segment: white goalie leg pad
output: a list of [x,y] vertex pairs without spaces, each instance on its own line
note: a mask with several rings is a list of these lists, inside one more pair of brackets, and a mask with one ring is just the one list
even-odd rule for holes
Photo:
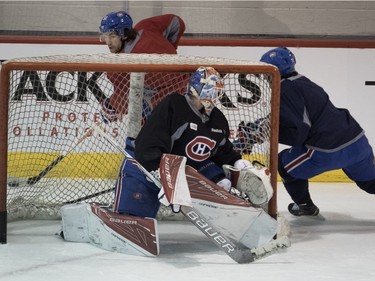
[[272,241],[273,237],[277,234],[278,224],[276,220],[272,218],[269,214],[263,211],[263,208],[259,215],[248,228],[243,234],[243,235],[239,240],[239,242],[250,248],[260,246],[266,244],[271,241]]
[[88,230],[88,220],[86,204],[77,204],[65,205],[61,208],[62,224],[62,229],[64,240],[71,242],[90,242]]
[[159,254],[159,244],[156,220],[151,218],[142,218],[114,213],[94,203],[81,203],[77,204],[63,206],[61,210],[62,216],[62,228],[65,240],[72,242],[87,242],[105,250],[132,255],[145,256],[155,256]]
[[276,234],[278,225],[276,220],[267,214],[263,209],[259,208],[220,204],[219,203],[193,198],[193,206],[199,211],[205,215],[207,219],[216,225],[220,231],[221,231],[234,241],[237,241],[251,249],[270,242]]

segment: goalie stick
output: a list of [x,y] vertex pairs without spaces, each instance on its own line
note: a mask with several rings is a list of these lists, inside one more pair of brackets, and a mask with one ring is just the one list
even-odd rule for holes
[[92,194],[72,200],[64,202],[62,205],[74,204],[77,203],[90,199],[106,194],[114,191],[114,188],[111,188],[96,192]]
[[28,179],[14,178],[10,181],[6,184],[10,187],[17,187],[27,185],[31,186],[37,183],[57,165],[69,154],[82,142],[87,138],[91,136],[93,131],[92,127],[90,129],[86,131],[84,135],[78,140],[78,142],[65,153],[64,153],[58,157],[43,170],[37,175],[29,178]]
[[[195,208],[191,206],[186,206],[182,205],[181,210],[182,214],[204,234],[222,251],[235,261],[241,264],[250,263],[265,256],[269,255],[280,249],[289,247],[289,239],[283,243],[279,241],[274,243],[267,243],[267,247],[263,246],[255,249],[250,249],[239,243],[234,242],[225,235],[214,225],[210,222]],[[145,175],[148,178],[157,186],[161,189],[162,187],[160,180],[157,179],[149,172],[135,159],[115,140],[104,131],[101,127],[96,124],[93,124],[93,129],[102,136],[130,161],[140,169]]]

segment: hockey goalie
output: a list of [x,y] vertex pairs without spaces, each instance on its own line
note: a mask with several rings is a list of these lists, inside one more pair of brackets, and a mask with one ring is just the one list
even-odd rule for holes
[[[176,212],[181,212],[214,242],[225,241],[234,249],[238,246],[252,249],[270,241],[276,234],[277,222],[259,207],[269,201],[273,192],[266,169],[253,166],[249,161],[242,159],[241,155],[233,149],[233,145],[229,139],[229,125],[223,113],[215,106],[215,102],[222,94],[224,87],[219,73],[211,67],[201,67],[192,74],[186,95],[173,93],[164,98],[141,129],[135,140],[128,138],[124,152],[125,158],[115,188],[115,201],[111,209],[103,208],[105,212],[95,211],[97,206],[92,204],[85,207],[86,220],[81,224],[75,225],[74,209],[85,208],[81,206],[67,206],[62,209],[63,221],[63,232],[66,240],[75,241],[76,229],[87,229],[88,222],[88,232],[83,231],[83,240],[105,248],[120,251],[118,246],[110,245],[120,240],[125,245],[120,250],[125,253],[134,253],[135,249],[145,255],[155,255],[159,253],[156,216],[161,202]],[[110,221],[118,221],[118,214],[124,216],[124,222],[131,221],[114,227],[110,225]],[[209,230],[216,229],[214,233],[221,233],[220,238],[215,239],[203,225],[209,225]],[[115,240],[110,242],[101,242],[99,238]],[[103,219],[104,214],[110,218]]]
[[[135,168],[133,176],[135,175],[143,180],[145,184],[151,186],[154,181],[161,181],[160,189],[155,190],[158,200],[156,205],[159,207],[161,203],[172,208],[174,212],[184,212],[184,207],[192,207],[198,213],[203,214],[206,221],[215,225],[217,229],[237,245],[242,245],[247,248],[252,249],[270,242],[276,234],[277,222],[272,218],[261,208],[254,205],[247,200],[239,196],[240,191],[233,188],[232,192],[227,191],[202,175],[190,166],[185,166],[186,158],[174,155],[164,154],[161,160],[159,172],[152,180],[142,173],[137,166],[128,161],[126,165]],[[62,207],[62,236],[66,241],[77,242],[88,242],[103,249],[132,255],[155,256],[159,255],[159,243],[156,217],[156,212],[149,217],[137,216],[116,212],[111,208],[94,203],[80,203]],[[258,200],[264,196],[260,190],[260,185],[269,184],[266,173],[261,179],[258,175],[263,172],[257,171],[258,176],[250,171],[242,171],[243,176],[235,167],[225,167],[232,176],[237,177],[237,187],[244,185],[247,190],[246,198],[254,198]],[[147,205],[139,211],[147,212],[151,198],[145,198],[142,194],[133,192],[134,200],[142,200]],[[198,219],[193,211],[184,213],[192,220]],[[198,224],[202,225],[203,221],[200,217]],[[213,235],[209,231],[206,235]],[[264,203],[263,200],[257,202]],[[151,177],[155,176],[155,172]]]

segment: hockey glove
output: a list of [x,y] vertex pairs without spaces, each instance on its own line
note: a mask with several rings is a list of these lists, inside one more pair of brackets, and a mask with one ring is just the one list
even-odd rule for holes
[[253,142],[254,144],[259,143],[259,144],[263,143],[266,139],[266,133],[267,129],[269,126],[269,120],[266,116],[266,118],[261,118],[257,120],[253,123],[251,122],[247,123],[245,127],[244,128],[245,131],[247,131],[248,137],[250,142]]
[[109,103],[109,98],[105,98],[101,103],[101,109],[100,113],[102,121],[106,124],[117,121],[120,119],[120,115],[115,108],[112,107]]
[[244,121],[241,121],[238,127],[237,135],[233,141],[233,145],[235,150],[239,152],[241,154],[250,154],[252,151],[254,143],[249,137],[247,130],[245,130],[245,125]]
[[230,192],[230,191],[232,187],[232,183],[228,178],[224,178],[222,179],[218,182],[216,184],[224,189],[228,192]]
[[260,205],[268,202],[271,198],[273,194],[273,189],[270,182],[269,170],[264,167],[256,167],[246,160],[241,159],[235,162],[235,166],[224,165],[223,167],[226,172],[226,176],[231,175],[233,183],[238,190],[246,195],[247,199],[254,205]]
[[269,121],[268,117],[264,118],[260,118],[254,122],[249,122],[245,125],[245,121],[241,121],[238,127],[237,135],[233,142],[234,147],[242,154],[250,154],[254,145],[263,143],[267,137],[266,132],[269,125]]
[[[150,173],[153,177],[155,179],[160,182],[161,181],[159,169],[155,170],[150,172]],[[150,179],[151,181],[153,180],[151,179]]]
[[248,160],[242,159],[237,160],[234,164],[234,167],[238,169],[238,170],[242,170],[247,168],[249,167],[253,167],[253,166]]

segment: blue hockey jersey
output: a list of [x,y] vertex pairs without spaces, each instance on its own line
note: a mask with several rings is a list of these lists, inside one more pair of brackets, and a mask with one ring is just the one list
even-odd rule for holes
[[281,80],[280,109],[279,142],[283,144],[292,146],[303,145],[319,151],[332,152],[344,147],[359,139],[364,133],[363,129],[351,115],[347,109],[337,108],[333,105],[324,89],[314,83],[304,76],[297,74],[297,75]]

